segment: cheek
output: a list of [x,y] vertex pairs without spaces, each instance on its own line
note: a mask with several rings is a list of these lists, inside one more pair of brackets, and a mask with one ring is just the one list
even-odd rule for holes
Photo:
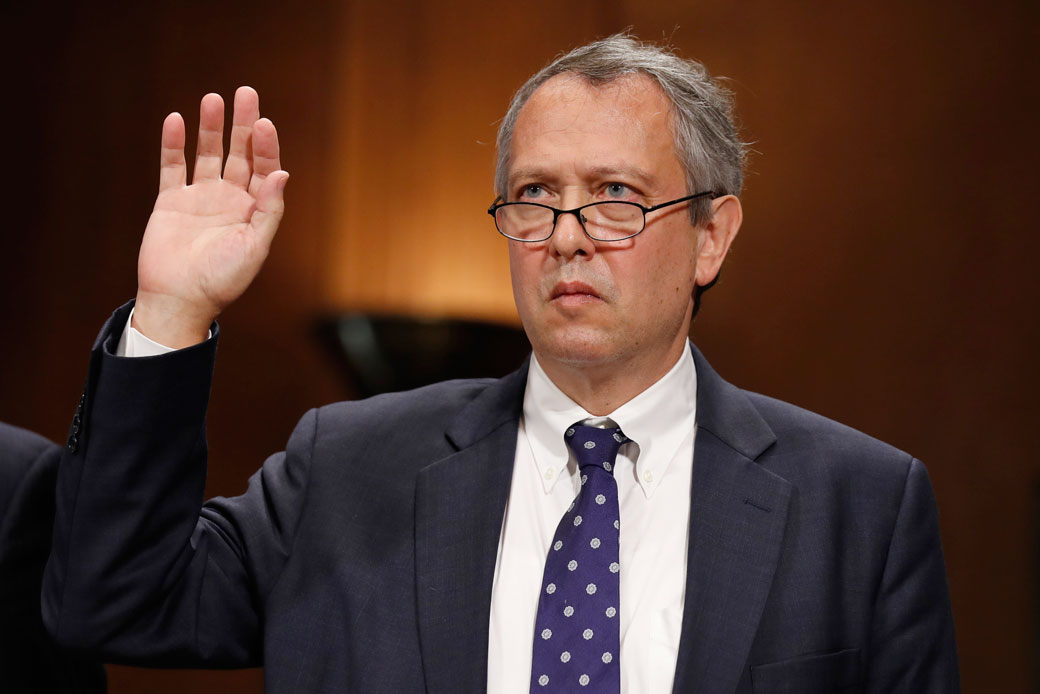
[[662,244],[656,248],[633,280],[640,283],[649,296],[652,303],[670,306],[684,303],[691,299],[695,283],[696,271],[695,247],[693,243]]
[[509,253],[509,264],[511,281],[515,302],[519,311],[523,314],[525,308],[531,297],[536,295],[539,278],[537,258],[527,247],[521,246],[515,242],[510,242]]

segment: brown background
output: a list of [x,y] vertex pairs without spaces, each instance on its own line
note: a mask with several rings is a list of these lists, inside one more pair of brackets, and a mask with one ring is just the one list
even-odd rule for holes
[[[261,278],[226,317],[209,421],[212,448],[209,493],[236,494],[265,456],[281,447],[297,418],[310,406],[352,395],[313,333],[317,317],[346,308],[513,322],[504,249],[483,209],[492,201],[493,134],[513,89],[557,52],[631,25],[642,38],[668,38],[685,54],[732,78],[746,138],[755,142],[744,199],[746,221],[719,286],[708,295],[693,337],[727,379],[826,414],[913,452],[928,464],[939,502],[966,691],[1035,691],[1037,460],[1032,448],[1038,417],[1036,238],[1037,6],[1034,2],[944,3],[685,3],[590,0],[565,3],[325,1],[290,10],[285,2],[189,2],[128,4],[120,11],[49,3],[4,10],[3,206],[0,288],[0,418],[61,440],[76,403],[93,337],[108,313],[135,293],[135,254],[157,183],[158,129],[166,112],[180,109],[194,128],[200,95],[251,83],[279,128],[289,172],[288,215]],[[112,692],[261,691],[260,672],[147,671],[110,667]]]

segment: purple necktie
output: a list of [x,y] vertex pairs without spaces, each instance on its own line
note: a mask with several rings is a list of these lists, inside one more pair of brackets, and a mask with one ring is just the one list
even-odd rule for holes
[[619,643],[619,507],[617,487],[613,472],[617,451],[628,438],[617,428],[603,429],[575,423],[565,434],[565,441],[576,457],[580,470],[582,486],[577,497],[560,521],[546,560],[534,635],[531,693],[590,691],[599,694],[620,694]]

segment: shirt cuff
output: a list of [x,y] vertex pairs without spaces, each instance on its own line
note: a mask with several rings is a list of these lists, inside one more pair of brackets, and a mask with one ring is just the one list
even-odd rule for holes
[[[131,322],[134,310],[133,308],[129,315],[121,337],[118,343],[115,356],[122,357],[144,357],[162,355],[176,350],[161,344],[152,340],[131,326]],[[207,333],[207,340],[212,336],[212,329]]]

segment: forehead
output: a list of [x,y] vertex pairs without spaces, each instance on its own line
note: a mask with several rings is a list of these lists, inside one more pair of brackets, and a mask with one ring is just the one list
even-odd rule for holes
[[509,181],[530,172],[549,168],[558,173],[562,170],[579,175],[593,171],[616,170],[634,170],[643,172],[658,182],[670,182],[673,178],[683,179],[682,168],[675,151],[672,133],[670,101],[654,80],[642,74],[627,75],[601,85],[594,85],[578,75],[565,74],[552,77],[533,93],[518,115],[511,143]]

